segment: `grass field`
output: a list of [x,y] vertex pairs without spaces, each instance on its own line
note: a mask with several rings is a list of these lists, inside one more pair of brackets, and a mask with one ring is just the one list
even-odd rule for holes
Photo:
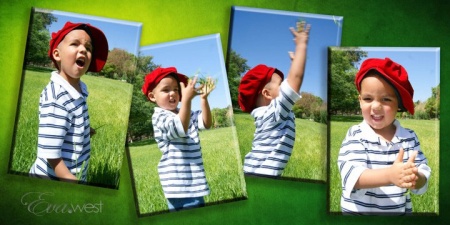
[[[400,123],[403,127],[411,129],[415,131],[419,139],[421,145],[421,149],[427,158],[428,160],[428,164],[432,170],[432,174],[428,186],[428,191],[422,195],[412,195],[413,209],[413,213],[439,213],[439,207],[438,201],[439,197],[439,120],[425,120],[399,119]],[[353,117],[347,117],[335,116],[331,117],[330,130],[330,180],[329,184],[330,198],[329,200],[330,212],[340,212],[341,181],[337,165],[337,159],[341,143],[345,137],[347,131],[351,126],[359,123],[362,121],[362,117],[357,116]]]
[[[326,149],[327,133],[327,126],[324,124],[318,123],[308,120],[300,119],[296,119],[296,137],[293,151],[288,163],[282,174],[282,178],[309,180],[324,182],[326,181],[326,176],[327,154]],[[255,127],[253,118],[250,114],[244,113],[239,113],[235,112],[234,116],[238,137],[241,155],[241,162],[243,162],[245,156],[251,149]]]
[[[89,166],[87,179],[89,183],[93,185],[117,188],[119,177],[119,172],[123,158],[131,99],[132,89],[132,85],[120,81],[84,75],[81,80],[86,83],[89,92],[88,103],[91,126],[96,130],[97,134],[91,138],[91,157]],[[50,80],[50,72],[44,72],[26,71],[25,77],[23,83],[19,109],[18,110],[18,120],[16,121],[15,140],[13,144],[13,150],[10,165],[10,172],[27,174],[36,157],[37,146],[38,116],[39,97],[41,92]]]
[[[200,131],[200,136],[204,165],[207,179],[211,193],[204,198],[207,205],[215,204],[245,198],[247,196],[240,158],[238,148],[237,141],[233,132],[233,127],[222,128]],[[131,168],[133,172],[134,186],[140,214],[153,214],[163,212],[167,210],[167,204],[160,184],[157,167],[162,154],[156,143],[147,141],[147,143],[134,143],[129,147],[129,151],[131,163]]]

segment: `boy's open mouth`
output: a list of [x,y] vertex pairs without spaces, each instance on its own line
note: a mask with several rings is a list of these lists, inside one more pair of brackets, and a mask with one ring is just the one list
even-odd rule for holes
[[85,65],[85,61],[84,58],[80,58],[76,60],[76,64],[81,67],[83,67]]
[[371,115],[371,116],[373,120],[378,121],[382,120],[384,116],[380,115]]

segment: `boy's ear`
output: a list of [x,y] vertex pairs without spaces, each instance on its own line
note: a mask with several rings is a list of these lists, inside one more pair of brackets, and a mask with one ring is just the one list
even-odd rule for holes
[[262,93],[261,91],[262,96],[266,99],[272,100],[272,96],[270,94],[269,90],[265,88],[263,88]]
[[147,96],[150,101],[152,102],[156,102],[156,99],[153,92],[149,92]]
[[361,104],[362,100],[361,95],[358,95],[358,99],[360,104],[360,108],[361,108]]
[[55,48],[52,53],[54,59],[59,62],[60,60],[59,49]]

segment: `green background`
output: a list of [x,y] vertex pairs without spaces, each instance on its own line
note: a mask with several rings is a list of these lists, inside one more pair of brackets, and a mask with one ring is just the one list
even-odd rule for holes
[[[138,22],[143,22],[141,42],[142,46],[215,33],[221,34],[224,53],[227,49],[228,27],[230,20],[230,7],[234,5],[320,14],[344,16],[341,46],[362,46],[441,47],[441,91],[442,95],[441,114],[441,136],[446,138],[449,127],[448,82],[450,67],[450,31],[449,2],[444,0],[410,1],[396,1],[324,0],[272,1],[253,0],[179,1],[141,0],[75,1],[71,2],[58,0],[40,1],[26,0],[22,1],[2,0],[0,4],[0,66],[1,70],[0,97],[0,224],[199,224],[411,224],[442,224],[446,221],[450,221],[449,200],[450,179],[441,175],[440,186],[440,215],[428,217],[346,217],[327,214],[327,186],[322,184],[255,178],[247,178],[248,199],[234,202],[175,213],[157,215],[138,218],[136,211],[128,164],[125,159],[118,191],[95,187],[51,182],[15,175],[7,174],[18,97],[20,86],[25,46],[31,7],[51,9]],[[102,211],[95,213],[53,213],[41,216],[32,215],[21,202],[21,196],[32,191],[54,193],[46,198],[48,202],[56,204],[71,204],[102,203]],[[440,144],[444,150],[440,152],[440,170],[444,172],[450,169],[448,146],[450,139],[441,137]]]

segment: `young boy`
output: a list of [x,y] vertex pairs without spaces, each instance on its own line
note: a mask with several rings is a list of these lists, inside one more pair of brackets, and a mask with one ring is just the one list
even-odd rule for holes
[[305,22],[297,23],[297,30],[289,28],[294,36],[295,48],[295,54],[290,52],[292,63],[288,76],[285,80],[282,72],[277,69],[260,64],[248,71],[241,80],[239,87],[238,103],[243,111],[250,113],[254,118],[256,127],[251,151],[245,156],[244,165],[244,173],[248,175],[267,176],[273,177],[280,176],[286,165],[291,154],[295,139],[295,118],[292,110],[292,106],[300,97],[298,93],[302,84],[304,74],[306,57],[307,45],[309,35],[310,25],[305,26]]
[[37,158],[29,171],[30,176],[58,180],[74,182],[86,182],[88,164],[90,156],[90,138],[95,132],[90,126],[87,103],[88,90],[86,86],[80,79],[87,71],[96,72],[100,71],[106,62],[108,51],[108,44],[105,36],[101,30],[88,24],[67,22],[62,29],[52,35],[48,54],[58,71],[52,72],[51,80],[40,95],[38,140]]
[[[162,156],[158,165],[158,171],[161,183],[168,205],[169,211],[177,211],[183,209],[204,206],[204,197],[210,193],[204,170],[198,130],[210,128],[212,123],[212,116],[207,98],[209,94],[215,87],[211,79],[208,79],[206,84],[195,87],[197,80],[196,76],[193,80],[189,81],[186,76],[177,72],[176,68],[172,67],[164,68],[159,67],[150,73],[146,75],[142,90],[149,100],[157,105],[152,116],[152,121],[155,139],[162,153]],[[200,95],[201,101],[201,110],[195,111],[191,111],[191,101],[196,95]],[[176,107],[181,100],[181,104],[180,108]]]
[[338,158],[338,165],[342,181],[341,209],[344,214],[376,214],[380,215],[387,214],[403,214],[412,212],[412,203],[408,190],[415,194],[423,194],[427,189],[427,185],[431,172],[424,154],[420,149],[420,143],[414,131],[403,128],[395,118],[397,112],[405,110],[414,115],[413,89],[408,79],[408,75],[405,69],[400,65],[387,58],[383,59],[371,58],[363,62],[360,69],[355,78],[355,84],[358,91],[361,110],[364,120],[360,124],[352,126],[348,131],[347,135],[342,144]]

